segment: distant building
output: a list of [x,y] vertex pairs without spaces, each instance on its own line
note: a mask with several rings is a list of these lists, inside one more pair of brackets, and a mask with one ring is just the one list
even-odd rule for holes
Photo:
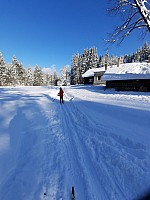
[[105,83],[105,81],[102,81],[101,78],[105,72],[105,67],[102,67],[98,68],[93,68],[86,71],[82,76],[84,79],[84,84],[90,84],[97,85]]

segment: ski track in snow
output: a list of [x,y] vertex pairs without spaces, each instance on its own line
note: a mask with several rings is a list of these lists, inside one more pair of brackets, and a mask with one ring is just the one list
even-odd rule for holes
[[[128,170],[124,172],[129,176],[134,176],[134,169],[139,169],[139,173],[144,173],[143,166],[139,166],[139,160],[136,165],[135,159],[139,158],[140,159],[144,159],[147,154],[144,147],[139,144],[134,145],[131,141],[121,141],[115,134],[111,136],[106,133],[103,128],[96,127],[87,117],[78,110],[74,104],[69,105],[67,104],[64,109],[64,122],[70,130],[69,132],[69,136],[72,137],[70,143],[75,150],[69,157],[72,157],[72,155],[77,155],[78,160],[79,161],[72,165],[77,167],[73,168],[76,172],[79,179],[82,179],[81,174],[76,171],[79,167],[79,170],[83,169],[82,170],[84,180],[83,180],[81,185],[86,185],[85,193],[83,190],[79,196],[83,199],[128,199],[128,198],[123,191],[127,191],[128,185],[128,180],[120,180],[121,176],[117,176],[119,175],[115,171],[116,165],[121,165],[123,171],[125,166]],[[127,144],[127,142],[130,146],[130,150],[123,145],[123,143]],[[126,157],[131,162],[130,164],[125,162]],[[78,182],[82,182],[79,180],[75,185],[78,189]],[[120,152],[120,148],[122,148],[124,152]],[[121,184],[122,181],[126,188],[123,188],[124,185]],[[91,137],[91,133],[95,134]],[[146,170],[148,172],[148,165]],[[139,180],[135,180],[140,182],[140,177]],[[69,160],[73,162],[71,158]],[[120,171],[120,175],[121,175],[122,171]],[[114,173],[112,178],[112,172]]]
[[[86,104],[83,110],[81,108],[80,100],[86,99],[86,94],[92,99],[95,99],[95,92],[90,97],[90,93],[87,89],[87,93],[80,89],[78,90],[69,88],[65,88],[65,103],[60,105],[57,96],[57,89],[53,88],[51,92],[46,88],[39,87],[39,91],[33,91],[32,89],[22,88],[8,89],[0,96],[2,100],[1,107],[3,111],[0,116],[3,123],[0,124],[4,132],[0,134],[0,138],[4,143],[0,143],[0,162],[7,167],[0,166],[0,174],[2,178],[0,185],[0,200],[7,200],[63,200],[71,199],[71,187],[74,186],[76,199],[89,200],[109,200],[132,199],[136,197],[145,190],[145,186],[150,186],[149,180],[150,176],[150,150],[148,145],[139,142],[135,142],[128,137],[124,137],[114,132],[113,127],[108,127],[100,121],[97,124],[88,113],[88,107],[90,104]],[[144,109],[149,101],[149,97],[140,95],[139,100],[145,102]],[[123,94],[118,94],[114,97],[112,93],[109,100],[116,98],[125,101]],[[104,93],[100,93],[105,97],[104,103],[107,98]],[[12,99],[11,94],[16,95]],[[85,97],[81,96],[81,93],[85,94]],[[136,97],[131,95],[131,99]]]

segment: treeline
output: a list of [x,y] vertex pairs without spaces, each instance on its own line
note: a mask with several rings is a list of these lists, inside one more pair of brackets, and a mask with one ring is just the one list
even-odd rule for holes
[[150,45],[146,42],[145,44],[134,53],[130,55],[121,56],[121,57],[114,56],[110,56],[107,50],[106,53],[103,57],[103,55],[98,56],[98,53],[96,48],[85,49],[82,54],[77,53],[72,57],[71,70],[70,70],[69,66],[65,66],[62,68],[60,77],[57,76],[57,74],[56,70],[51,70],[54,72],[50,73],[49,74],[48,70],[44,70],[40,67],[37,65],[33,67],[30,67],[24,68],[23,64],[17,60],[15,56],[13,56],[11,64],[6,63],[3,58],[1,51],[0,54],[0,86],[17,86],[21,85],[28,86],[37,86],[56,85],[59,83],[60,85],[79,84],[85,83],[82,77],[82,75],[88,70],[94,68],[104,67],[106,64],[109,65],[113,65],[117,64],[119,58],[121,63],[140,62],[146,61],[147,60],[149,55],[150,55]]
[[0,54],[0,86],[21,86],[19,85],[28,86],[38,86],[55,85],[58,79],[58,77],[56,71],[53,72],[53,74],[45,73],[40,67],[36,65],[36,66],[32,68],[29,65],[29,67],[25,69],[22,63],[21,63],[17,60],[15,56],[13,56],[11,64],[6,63],[3,58],[1,51]]
[[124,63],[138,62],[142,62],[147,61],[149,56],[150,56],[150,46],[146,41],[143,46],[143,47],[137,49],[135,53],[131,54],[128,55],[128,54],[124,56]]
[[150,54],[150,46],[146,41],[145,44],[134,53],[132,54],[128,54],[124,56],[115,56],[109,55],[108,51],[106,51],[106,53],[103,57],[103,55],[98,56],[98,53],[96,48],[85,49],[82,54],[77,53],[72,57],[71,72],[71,84],[82,84],[84,80],[83,81],[82,75],[88,70],[94,68],[104,67],[106,64],[109,65],[116,65],[118,61],[119,58],[120,62],[120,63],[124,63],[139,62],[147,61]]

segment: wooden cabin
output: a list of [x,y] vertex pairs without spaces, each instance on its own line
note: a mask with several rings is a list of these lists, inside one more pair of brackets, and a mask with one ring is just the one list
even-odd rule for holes
[[137,91],[150,92],[150,64],[148,63],[125,63],[127,64],[122,64],[118,66],[113,66],[109,68],[108,69],[103,76],[102,79],[106,81],[106,89],[114,89],[117,91]]
[[97,85],[105,83],[105,81],[102,81],[101,78],[105,72],[105,68],[103,67],[99,68],[93,68],[86,71],[82,76],[84,79],[84,84],[90,84]]

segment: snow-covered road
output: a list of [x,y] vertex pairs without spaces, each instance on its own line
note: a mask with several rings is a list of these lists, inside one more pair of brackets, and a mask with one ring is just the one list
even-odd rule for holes
[[150,136],[149,132],[150,128],[150,93],[130,93],[110,91],[103,91],[101,87],[85,86],[76,86],[72,87],[65,87],[65,103],[61,106],[57,96],[58,88],[36,87],[0,88],[0,105],[1,109],[0,118],[0,200],[50,200],[71,199],[71,187],[74,186],[75,190],[76,199],[84,200],[131,199],[138,198],[140,194],[150,189]]

